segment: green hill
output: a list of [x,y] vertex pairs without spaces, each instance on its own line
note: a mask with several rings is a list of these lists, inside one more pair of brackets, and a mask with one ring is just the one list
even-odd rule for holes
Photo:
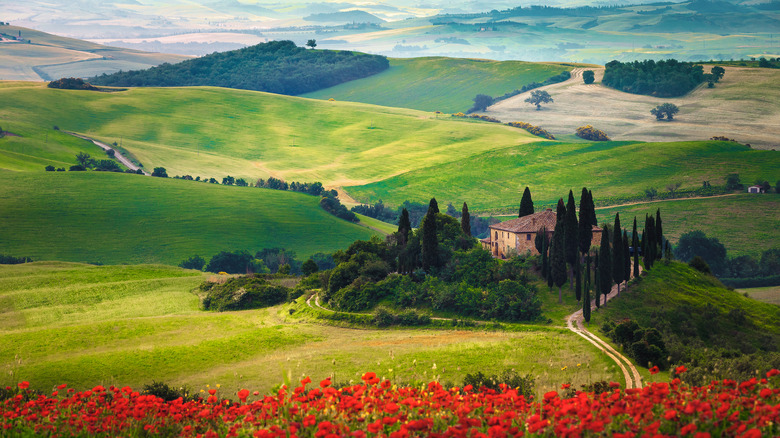
[[408,172],[379,182],[346,188],[350,195],[363,202],[374,202],[380,199],[388,204],[399,205],[405,200],[420,202],[435,196],[440,204],[467,202],[471,211],[516,211],[525,185],[531,188],[535,205],[551,206],[571,188],[578,192],[584,185],[592,190],[597,201],[607,201],[614,197],[614,203],[620,203],[619,198],[641,195],[649,187],[662,188],[671,182],[681,181],[683,189],[701,187],[702,181],[707,180],[713,185],[722,185],[728,173],[738,173],[744,181],[770,178],[780,166],[780,156],[774,151],[754,150],[733,142],[702,141],[696,142],[654,143],[616,142],[579,143],[543,142],[519,145],[488,152],[442,165]]
[[119,142],[148,169],[164,166],[170,175],[185,175],[222,178],[227,175],[251,179],[272,176],[290,181],[319,181],[328,186],[355,185],[381,180],[414,169],[438,165],[490,150],[539,139],[522,130],[505,126],[452,119],[436,120],[433,114],[412,110],[381,107],[357,103],[322,101],[225,88],[137,88],[119,92],[101,92],[49,89],[42,85],[30,83],[8,83],[0,87],[2,128],[14,132],[16,123],[25,124],[32,131],[39,128],[38,139],[55,124],[61,129],[89,135],[107,143]]
[[575,334],[560,328],[529,326],[519,332],[485,331],[343,329],[297,317],[309,307],[303,302],[266,309],[222,313],[198,311],[199,299],[192,291],[207,277],[199,272],[157,265],[115,266],[93,266],[60,262],[40,262],[18,265],[0,265],[0,368],[0,386],[13,385],[25,379],[34,388],[46,391],[62,383],[85,390],[99,384],[140,387],[153,381],[189,386],[195,391],[218,387],[222,396],[229,397],[244,387],[267,391],[280,383],[309,376],[316,382],[332,375],[334,383],[357,381],[368,370],[402,383],[426,382],[434,372],[442,381],[460,385],[466,373],[513,368],[536,377],[537,395],[558,388],[563,381],[579,385],[600,380],[620,381],[622,373],[609,359]]
[[520,61],[500,61],[436,57],[423,57],[425,58],[390,59],[390,68],[379,74],[303,95],[306,97],[361,102],[393,107],[412,108],[425,111],[441,111],[445,113],[452,113],[469,110],[473,103],[472,99],[478,94],[485,94],[496,97],[512,91],[532,82],[541,82],[550,77],[571,69],[572,65],[545,63],[532,63]]
[[129,49],[106,46],[81,40],[63,37],[27,28],[15,26],[1,26],[0,35],[6,39],[15,38],[20,41],[0,42],[0,80],[21,80],[46,81],[63,77],[87,77],[105,73],[112,73],[122,70],[138,70],[168,62],[178,62],[189,58],[185,56],[145,52]]
[[246,187],[224,186],[199,182],[148,177],[137,175],[100,172],[41,172],[37,173],[23,172],[0,172],[0,186],[14,188],[0,192],[0,240],[3,254],[32,256],[35,260],[58,260],[97,263],[160,263],[174,265],[195,254],[208,258],[222,250],[248,250],[252,252],[265,248],[280,247],[293,250],[302,258],[316,252],[331,252],[359,239],[368,239],[375,232],[333,217],[318,206],[319,198],[298,193]]
[[780,209],[780,196],[775,194],[757,195],[744,193],[736,195],[712,198],[692,199],[680,199],[606,208],[596,210],[599,223],[613,223],[615,212],[620,211],[621,220],[625,227],[630,227],[633,216],[637,217],[639,227],[643,226],[645,214],[655,214],[657,209],[661,208],[665,237],[676,244],[681,234],[688,231],[701,230],[709,237],[715,237],[726,246],[729,256],[751,255],[757,257],[767,249],[780,247],[780,217],[777,213]]

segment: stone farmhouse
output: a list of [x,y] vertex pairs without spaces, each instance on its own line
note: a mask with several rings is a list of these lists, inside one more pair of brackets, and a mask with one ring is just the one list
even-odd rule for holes
[[[552,239],[553,234],[557,219],[556,213],[551,208],[540,212],[492,225],[489,228],[490,232],[488,237],[480,240],[483,248],[489,251],[495,257],[505,259],[514,254],[539,254],[535,246],[536,233],[543,227],[547,229],[548,239]],[[602,229],[593,225],[592,246],[600,246]]]

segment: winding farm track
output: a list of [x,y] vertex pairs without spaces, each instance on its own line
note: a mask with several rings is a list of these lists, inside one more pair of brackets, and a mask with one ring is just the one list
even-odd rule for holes
[[[99,147],[107,151],[114,148],[106,144],[94,139],[77,133],[64,131],[67,134],[86,140],[90,141]],[[114,157],[121,163],[131,170],[136,171],[140,168],[133,164],[129,159],[125,157],[120,153],[116,153]],[[142,171],[145,176],[150,174],[143,170]]]

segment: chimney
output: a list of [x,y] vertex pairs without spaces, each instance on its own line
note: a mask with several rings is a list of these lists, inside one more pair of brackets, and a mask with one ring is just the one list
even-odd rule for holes
[[534,218],[536,217],[532,218],[532,223],[535,227],[536,222],[536,218]]
[[551,212],[552,210],[552,208],[547,208],[546,211]]

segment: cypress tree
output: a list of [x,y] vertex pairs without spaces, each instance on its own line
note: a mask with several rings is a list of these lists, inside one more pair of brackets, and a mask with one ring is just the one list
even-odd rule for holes
[[595,212],[595,204],[594,204],[592,191],[588,190],[588,209],[590,216],[591,223],[593,226],[597,226],[598,224]]
[[421,224],[422,232],[422,266],[424,270],[428,271],[429,269],[438,265],[438,242],[437,233],[436,214],[430,207],[428,212],[423,219]]
[[632,236],[633,258],[633,277],[635,278],[639,277],[639,262],[638,260],[639,244],[636,215],[634,218]]
[[470,221],[470,217],[467,205],[465,201],[462,208],[461,227],[464,235],[468,237],[472,237]]
[[546,227],[543,226],[537,231],[534,242],[536,248],[540,255],[541,259],[541,271],[543,278],[547,278],[548,267],[547,264],[547,258],[546,256],[548,244],[547,233]]
[[[584,292],[583,303],[582,301],[583,309],[583,318],[585,322],[589,324],[590,319],[591,315],[591,308],[590,291],[588,286],[586,286]],[[587,277],[589,277],[590,265],[590,256],[588,253],[587,258],[587,266],[586,264]]]
[[631,277],[631,263],[629,245],[627,233],[624,229],[623,234],[623,264],[624,262],[623,281],[627,284]]
[[437,213],[441,212],[439,210],[438,204],[435,198],[432,198],[429,203],[428,213],[429,212]]
[[590,290],[592,284],[591,279],[591,257],[590,253],[586,253],[586,265],[584,281],[584,287],[585,291]]
[[597,286],[599,289],[599,293],[604,295],[605,304],[607,299],[606,295],[608,295],[611,289],[613,283],[612,268],[612,261],[610,247],[610,233],[608,227],[605,225],[603,232],[599,254],[599,283]]
[[525,187],[520,204],[518,217],[521,217],[535,213],[534,212],[534,208],[529,187]]
[[581,195],[578,226],[579,250],[584,256],[590,249],[593,235],[589,209],[588,194],[587,188],[583,187]]
[[562,198],[559,198],[556,209],[556,222],[561,221],[565,218],[566,212],[566,208]]
[[566,265],[564,220],[559,219],[554,230],[550,254],[551,276],[554,283],[559,289],[559,298],[558,302],[562,304],[562,286],[566,281]]
[[578,225],[575,200],[572,191],[570,190],[566,207],[565,224],[564,222],[565,255],[566,261],[569,266],[570,289],[574,288],[574,267],[579,257],[579,252]]
[[601,272],[600,266],[599,253],[596,253],[594,263],[595,261],[594,268],[594,281],[593,285],[594,287],[595,305],[597,309],[600,308],[600,270]]
[[575,263],[575,280],[576,284],[575,291],[575,296],[578,302],[580,301],[582,294],[582,276],[581,272],[582,268],[580,259],[581,258],[577,257]]
[[403,208],[399,221],[398,232],[400,236],[400,242],[402,246],[406,245],[408,241],[409,233],[411,230],[411,225],[408,212],[406,208]]
[[660,259],[664,253],[664,241],[662,229],[662,224],[660,212],[660,208],[658,208],[656,213],[655,228],[656,242],[657,240],[659,251],[655,254],[657,254],[656,260]]
[[650,215],[647,219],[647,223],[645,233],[647,235],[645,240],[646,252],[644,255],[646,269],[652,269],[656,256],[657,241],[655,236],[654,217]]
[[624,278],[624,273],[623,248],[621,228],[619,213],[616,213],[613,229],[612,256],[612,277],[617,286],[618,296],[620,292],[620,285]]

